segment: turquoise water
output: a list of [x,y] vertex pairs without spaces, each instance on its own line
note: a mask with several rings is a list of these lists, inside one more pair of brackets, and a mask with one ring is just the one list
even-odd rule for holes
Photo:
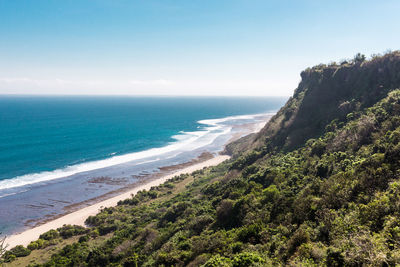
[[[25,222],[63,213],[65,206],[86,201],[135,182],[135,176],[155,172],[161,167],[187,162],[205,151],[212,152],[219,152],[236,130],[233,126],[254,121],[258,117],[250,115],[273,112],[280,108],[286,100],[285,98],[239,98],[139,97],[61,97],[0,96],[0,232],[11,233],[26,226]],[[90,180],[97,177],[107,177],[120,180],[99,185]]]
[[106,158],[110,156],[145,150],[150,148],[163,146],[170,142],[174,141],[172,137],[182,131],[196,131],[199,126],[198,120],[210,119],[242,114],[249,114],[273,111],[279,108],[284,100],[280,98],[190,98],[104,97],[0,97],[0,180],[8,179],[23,175],[55,170],[67,166]]

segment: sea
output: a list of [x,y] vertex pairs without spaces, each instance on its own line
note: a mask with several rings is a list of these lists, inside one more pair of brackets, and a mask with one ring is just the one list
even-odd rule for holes
[[116,192],[152,174],[159,172],[164,167],[173,166],[189,162],[206,153],[215,155],[223,151],[224,145],[235,137],[242,136],[258,130],[264,125],[266,120],[284,104],[286,97],[159,97],[99,96],[0,96],[0,231],[3,235],[16,233],[43,221],[69,211],[80,203],[87,203],[111,192]]

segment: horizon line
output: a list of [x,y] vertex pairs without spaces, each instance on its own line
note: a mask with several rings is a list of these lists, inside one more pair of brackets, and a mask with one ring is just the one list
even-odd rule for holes
[[150,95],[142,94],[25,94],[27,93],[21,94],[14,94],[0,93],[0,97],[3,96],[11,96],[22,97],[26,96],[35,97],[161,97],[165,98],[172,97],[200,97],[198,98],[205,97],[231,97],[235,98],[246,97],[274,97],[279,98],[286,97],[290,97],[293,95],[179,95],[171,94],[159,95],[153,94],[155,95],[149,94]]

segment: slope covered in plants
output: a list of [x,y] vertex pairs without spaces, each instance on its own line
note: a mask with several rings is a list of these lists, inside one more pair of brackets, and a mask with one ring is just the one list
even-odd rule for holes
[[[239,151],[248,148],[255,148],[263,146],[267,143],[273,148],[283,149],[286,151],[303,146],[308,139],[317,137],[324,133],[326,126],[333,120],[344,121],[349,113],[369,107],[385,97],[392,90],[400,87],[400,55],[397,51],[383,56],[373,56],[371,60],[366,61],[364,56],[358,54],[352,61],[344,61],[340,64],[332,63],[328,65],[322,64],[304,70],[301,74],[301,81],[294,94],[267,125],[264,129],[237,149]],[[234,151],[234,144],[227,147]]]

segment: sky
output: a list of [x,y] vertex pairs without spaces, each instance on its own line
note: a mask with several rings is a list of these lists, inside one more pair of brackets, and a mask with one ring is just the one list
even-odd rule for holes
[[290,96],[300,81],[300,72],[310,66],[351,58],[358,52],[368,55],[399,49],[400,0],[339,0],[333,1],[319,0],[146,0],[0,0],[0,94],[101,95],[160,95],[277,96]]

